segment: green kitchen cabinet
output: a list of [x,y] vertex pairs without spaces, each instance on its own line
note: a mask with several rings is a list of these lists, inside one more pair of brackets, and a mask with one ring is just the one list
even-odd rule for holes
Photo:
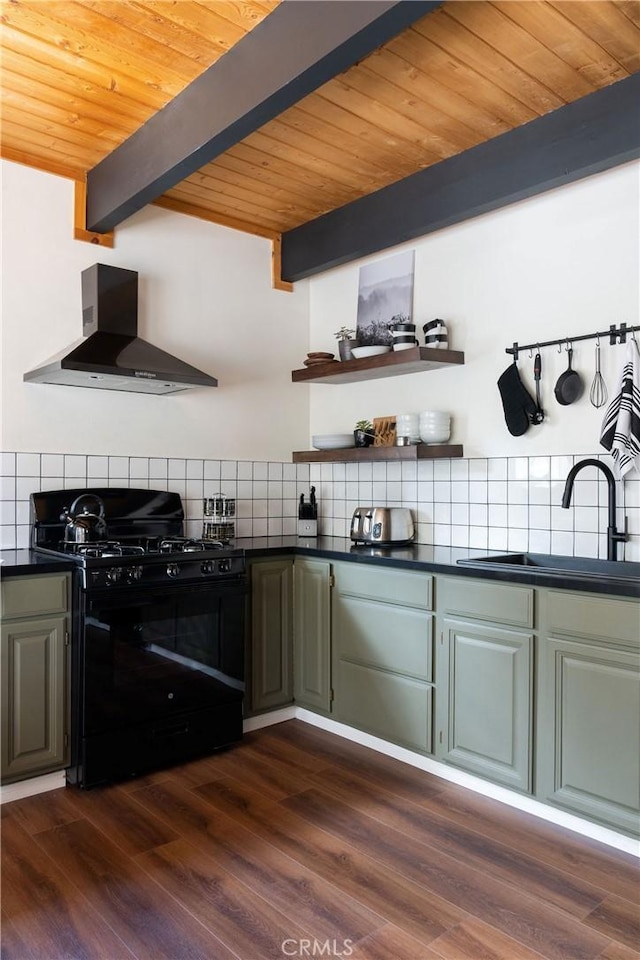
[[296,704],[323,713],[330,713],[332,701],[331,674],[331,563],[324,561],[297,557],[294,564],[294,697]]
[[332,651],[334,694],[334,715],[337,720],[413,750],[429,754],[432,749],[433,674],[433,647],[431,607],[432,577],[427,574],[349,563],[334,564],[335,587],[333,593],[332,626]]
[[70,578],[68,573],[6,578],[2,584],[1,683],[1,779],[6,783],[61,769],[68,763],[68,726],[69,606]]
[[436,646],[437,726],[436,757],[441,760],[521,792],[532,792],[534,648],[533,619],[533,591],[529,588],[469,580],[464,578],[439,578],[437,583],[438,641]]
[[250,628],[249,713],[258,713],[287,705],[293,701],[293,559],[289,557],[266,560],[254,560],[249,565],[250,593]]
[[537,796],[542,800],[628,833],[640,834],[640,603],[620,598],[548,590],[540,592],[540,605],[545,634],[540,653],[538,691],[537,768]]

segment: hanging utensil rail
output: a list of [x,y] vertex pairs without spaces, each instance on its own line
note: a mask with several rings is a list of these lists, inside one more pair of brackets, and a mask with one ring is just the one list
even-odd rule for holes
[[516,341],[513,346],[505,349],[505,352],[513,355],[515,361],[517,361],[520,351],[538,349],[542,347],[574,343],[580,341],[592,339],[609,337],[609,344],[613,345],[618,342],[622,344],[626,343],[627,334],[632,334],[636,331],[640,331],[640,325],[629,326],[625,323],[621,323],[618,329],[616,324],[611,324],[608,331],[601,331],[584,335],[568,337],[546,341],[537,341],[531,344],[521,345]]

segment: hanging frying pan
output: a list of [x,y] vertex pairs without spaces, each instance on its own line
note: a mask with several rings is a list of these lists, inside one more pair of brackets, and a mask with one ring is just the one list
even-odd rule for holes
[[584,385],[580,376],[576,371],[572,369],[572,362],[573,350],[569,346],[567,350],[568,358],[568,369],[561,374],[556,383],[554,390],[555,396],[558,402],[562,405],[568,405],[578,400],[581,396],[584,389]]

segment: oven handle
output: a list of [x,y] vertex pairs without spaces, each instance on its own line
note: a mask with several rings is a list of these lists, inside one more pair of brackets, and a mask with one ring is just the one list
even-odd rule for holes
[[206,583],[179,583],[150,587],[115,589],[110,588],[97,592],[89,591],[85,592],[85,601],[88,608],[109,609],[148,606],[155,604],[159,601],[166,601],[178,598],[182,600],[194,595],[202,596],[207,595],[221,598],[243,596],[248,593],[248,582],[245,576],[231,580],[213,581]]

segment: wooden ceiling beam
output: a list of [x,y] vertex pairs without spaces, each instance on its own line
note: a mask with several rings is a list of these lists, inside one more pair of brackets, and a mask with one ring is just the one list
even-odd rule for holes
[[265,19],[87,174],[87,226],[98,233],[108,231],[314,90],[441,4],[441,0],[344,0],[329,5],[322,0],[285,0]]
[[600,172],[640,157],[640,72],[530,122],[440,162],[286,232],[282,236],[282,279],[294,282],[488,212]]

